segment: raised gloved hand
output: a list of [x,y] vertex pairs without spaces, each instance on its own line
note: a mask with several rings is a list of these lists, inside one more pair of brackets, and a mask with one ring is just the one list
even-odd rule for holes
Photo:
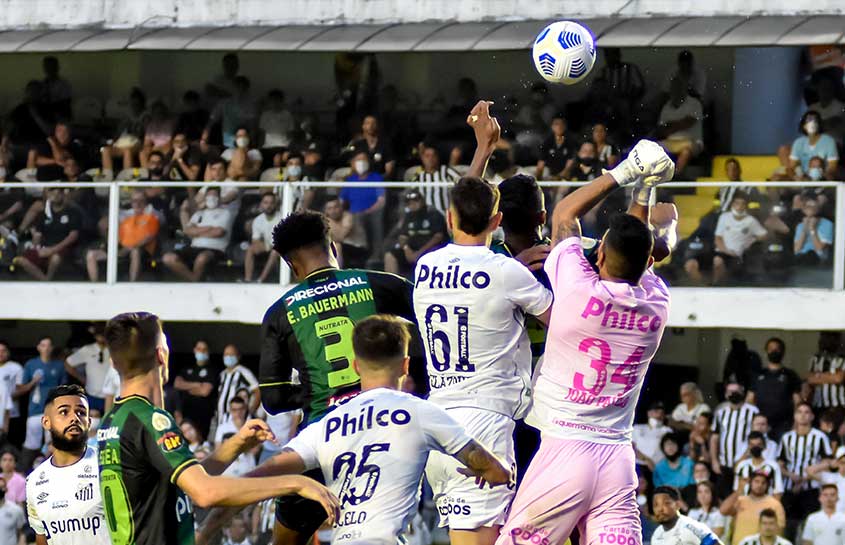
[[623,187],[637,183],[646,187],[652,187],[670,181],[674,174],[674,163],[658,143],[648,140],[640,140],[623,161],[609,172],[619,185]]

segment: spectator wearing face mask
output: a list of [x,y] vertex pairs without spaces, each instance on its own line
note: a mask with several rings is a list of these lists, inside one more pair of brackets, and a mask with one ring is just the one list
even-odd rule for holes
[[765,440],[765,444],[763,456],[765,459],[776,460],[778,456],[779,446],[777,441],[772,440],[769,436],[770,429],[767,417],[760,413],[758,413],[753,416],[751,427],[752,431],[761,433]]
[[262,284],[279,263],[279,257],[273,249],[272,238],[273,228],[282,220],[282,214],[279,208],[278,197],[273,193],[268,192],[263,195],[260,202],[260,213],[252,222],[252,239],[245,255],[244,270],[244,282],[252,282],[254,274],[256,257],[267,256],[267,261],[257,281]]
[[785,174],[779,178],[790,180],[799,179],[802,173],[809,173],[811,159],[815,156],[821,157],[824,162],[824,179],[835,179],[836,170],[839,157],[835,141],[832,137],[824,133],[824,127],[819,113],[814,110],[809,110],[802,116],[799,128],[802,135],[796,138],[790,148],[780,148],[779,153],[781,161],[785,168]]
[[380,174],[387,180],[394,180],[396,163],[390,143],[386,141],[380,135],[378,119],[372,115],[368,115],[363,118],[361,129],[361,138],[354,140],[347,146],[346,150],[357,154],[363,151],[367,154],[371,170]]
[[661,449],[661,441],[664,435],[673,432],[665,423],[665,408],[661,402],[655,402],[650,406],[647,414],[648,418],[647,423],[634,425],[632,439],[635,450],[637,464],[646,466],[653,472],[656,464],[664,457]]
[[205,208],[196,212],[190,216],[184,207],[179,214],[184,234],[191,239],[191,244],[178,253],[173,251],[166,253],[163,257],[164,264],[173,272],[183,279],[194,282],[200,281],[209,267],[224,257],[231,237],[232,214],[228,209],[220,207],[220,190],[216,187],[207,188],[205,199]]
[[590,181],[601,175],[601,165],[597,156],[595,144],[591,141],[585,141],[580,146],[574,161],[568,164],[564,171],[564,178],[569,180],[578,181]]
[[[754,473],[762,472],[769,476],[770,487],[768,493],[780,500],[784,490],[782,472],[779,464],[775,458],[765,458],[765,450],[766,438],[762,433],[753,431],[749,434],[748,443],[748,449],[735,468],[734,491],[739,486],[740,480],[749,480]],[[748,495],[747,487],[739,492]]]
[[262,156],[259,150],[251,146],[252,142],[248,130],[242,127],[237,129],[234,140],[235,146],[225,149],[221,155],[221,158],[228,163],[228,177],[232,180],[242,181],[257,180],[262,161]]
[[346,208],[365,229],[368,236],[369,245],[372,250],[371,255],[381,257],[381,248],[383,237],[383,212],[385,204],[385,189],[380,187],[355,187],[356,182],[379,182],[384,180],[383,176],[377,172],[372,172],[368,152],[362,151],[353,155],[351,163],[354,173],[346,178],[347,182],[340,192],[340,197]]
[[[230,212],[232,221],[237,216],[240,206],[241,189],[237,185],[230,183],[233,180],[227,176],[227,166],[225,160],[220,157],[209,161],[206,168],[205,179],[207,184],[199,189],[194,196],[192,204],[187,198],[183,203],[183,207],[190,212],[196,210],[201,210],[206,208],[206,192],[210,186],[219,186],[220,194],[219,205]],[[191,194],[191,188],[189,188],[187,193]]]
[[747,450],[747,442],[751,429],[752,420],[758,409],[753,405],[746,403],[745,390],[741,384],[734,382],[729,382],[725,387],[725,395],[727,402],[716,411],[714,417],[710,448],[712,469],[717,476],[717,487],[720,497],[726,497],[733,489],[734,473],[734,468],[736,464]]
[[254,414],[260,404],[259,384],[253,372],[241,363],[241,355],[237,345],[229,344],[224,348],[223,355],[224,370],[220,374],[218,383],[219,385],[217,407],[217,420],[218,428],[222,423],[230,421],[231,416],[229,410],[230,402],[237,397],[240,390],[245,389],[249,392],[244,398],[246,409],[245,415]]
[[802,381],[795,371],[783,365],[786,347],[782,339],[773,336],[765,344],[766,362],[760,372],[753,378],[749,392],[748,401],[756,405],[761,413],[767,417],[773,439],[779,440],[782,434],[790,429],[792,422],[793,407],[801,401],[800,391]]
[[250,95],[250,82],[248,78],[238,75],[233,78],[233,94],[219,101],[211,112],[208,122],[201,136],[200,143],[201,148],[205,154],[210,143],[211,131],[213,126],[219,123],[221,127],[223,147],[232,148],[236,146],[236,134],[240,128],[254,128],[257,115],[256,106]]
[[680,442],[679,438],[673,433],[668,433],[661,438],[661,451],[664,457],[655,464],[653,480],[655,486],[670,486],[678,488],[682,488],[694,482],[693,472],[694,466],[692,460],[681,453]]
[[827,263],[829,259],[834,237],[834,223],[828,219],[820,216],[820,208],[818,200],[812,195],[803,196],[803,203],[802,207],[803,219],[796,227],[794,241],[795,260],[798,265],[812,266]]
[[[304,162],[304,158],[302,154],[294,152],[289,154],[282,167],[282,154],[277,154],[274,158],[274,166],[279,167],[278,180],[286,182],[306,182],[311,181],[311,178],[305,174],[303,168]],[[293,187],[294,211],[302,211],[310,209],[314,201],[315,191],[309,188],[301,186]]]
[[210,353],[208,343],[204,340],[198,340],[194,347],[194,362],[190,365],[185,366],[175,379],[174,386],[181,396],[183,418],[193,422],[197,430],[203,437],[207,437],[215,410],[217,399],[217,386],[220,373],[210,365]]

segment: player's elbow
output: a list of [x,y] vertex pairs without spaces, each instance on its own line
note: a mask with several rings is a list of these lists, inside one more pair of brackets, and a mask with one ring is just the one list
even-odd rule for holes
[[268,414],[274,415],[285,412],[302,408],[302,400],[301,389],[298,385],[286,384],[282,385],[260,386],[260,390],[261,402]]

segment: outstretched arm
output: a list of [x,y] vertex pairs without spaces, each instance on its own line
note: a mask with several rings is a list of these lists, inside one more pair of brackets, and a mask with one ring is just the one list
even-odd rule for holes
[[553,246],[562,240],[574,235],[581,236],[581,230],[579,219],[619,186],[617,182],[609,172],[594,180],[590,183],[575,190],[558,202],[554,209],[552,221],[552,242]]
[[473,439],[453,456],[466,466],[466,468],[458,468],[458,472],[466,476],[472,477],[476,477],[476,483],[483,487],[485,483],[489,483],[491,487],[509,483],[512,477],[511,472],[503,466],[495,456]]
[[489,108],[494,102],[481,100],[474,106],[466,120],[475,133],[477,145],[467,176],[483,178],[487,163],[494,150],[500,134],[500,127],[496,118],[490,116]]

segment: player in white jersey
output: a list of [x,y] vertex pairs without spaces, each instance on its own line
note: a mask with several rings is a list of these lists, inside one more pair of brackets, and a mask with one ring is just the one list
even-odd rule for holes
[[[671,179],[675,165],[655,142],[641,141],[618,167],[571,193],[558,203],[553,214],[553,248],[544,265],[555,295],[545,353],[534,374],[534,404],[526,422],[542,430],[541,445],[524,478],[498,543],[564,543],[575,526],[579,526],[582,545],[621,543],[636,545],[642,541],[636,491],[635,461],[631,441],[634,412],[647,368],[659,345],[668,315],[669,293],[666,284],[650,269],[654,240],[648,226],[652,186]],[[584,256],[579,219],[620,186],[637,185],[630,213],[613,216],[597,251],[597,272]]]
[[655,520],[661,525],[652,533],[651,545],[721,545],[722,543],[710,528],[703,524],[679,513],[680,492],[674,487],[662,486],[655,489],[653,496],[653,511]]
[[491,453],[467,435],[466,431],[447,412],[430,402],[399,391],[401,383],[408,372],[408,344],[410,338],[406,322],[391,316],[377,315],[360,321],[353,330],[352,340],[355,357],[353,365],[361,380],[362,393],[333,410],[321,420],[310,425],[286,445],[282,451],[253,472],[249,476],[297,473],[316,468],[321,468],[327,485],[340,499],[341,511],[333,528],[331,543],[343,545],[395,545],[403,542],[402,534],[418,509],[420,483],[426,460],[431,452],[442,452],[460,460],[459,471],[477,485],[504,485],[510,481],[512,475]]
[[97,452],[96,447],[86,446],[90,423],[88,400],[83,389],[75,384],[56,387],[48,393],[41,425],[52,437],[53,454],[36,468],[27,478],[26,487],[27,509],[30,525],[35,532],[37,545],[110,545],[111,541],[104,517],[100,491]]
[[[553,295],[520,262],[490,250],[489,245],[501,218],[498,208],[498,190],[481,178],[463,177],[451,190],[451,202],[447,220],[453,239],[452,243],[419,259],[415,270],[414,309],[425,347],[430,389],[429,400],[447,410],[472,436],[513,467],[515,460],[513,438],[515,420],[524,416],[530,404],[531,347],[525,324],[525,315],[533,315],[546,324]],[[483,492],[456,472],[457,460],[434,452],[426,465],[426,475],[433,491],[441,526],[449,526],[452,544],[493,544],[514,493],[511,487]]]

